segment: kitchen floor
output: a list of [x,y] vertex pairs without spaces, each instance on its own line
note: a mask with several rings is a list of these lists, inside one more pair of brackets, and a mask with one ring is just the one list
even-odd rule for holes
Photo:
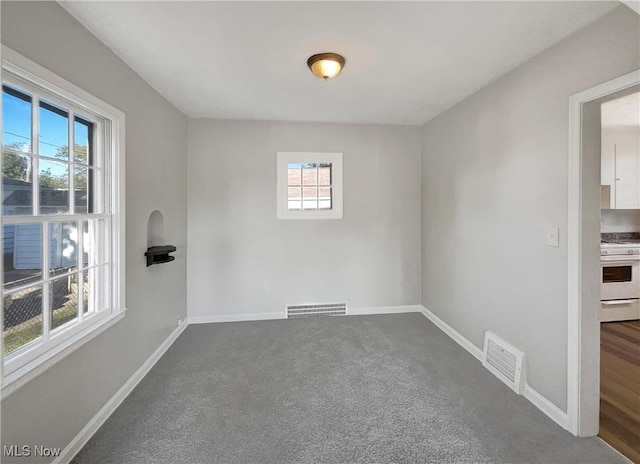
[[600,437],[635,463],[640,464],[640,320],[633,321],[611,322],[601,323],[600,422]]

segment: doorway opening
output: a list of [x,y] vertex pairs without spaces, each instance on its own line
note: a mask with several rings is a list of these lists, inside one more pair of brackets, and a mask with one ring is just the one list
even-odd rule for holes
[[599,433],[600,389],[600,345],[601,275],[600,258],[601,222],[601,104],[634,91],[632,87],[640,85],[640,69],[626,75],[574,95],[570,97],[568,237],[568,398],[567,415],[569,430],[577,436],[595,436]]
[[601,106],[601,303],[599,318],[600,322],[600,386],[599,437],[634,462],[640,463],[640,86],[634,86],[608,96]]

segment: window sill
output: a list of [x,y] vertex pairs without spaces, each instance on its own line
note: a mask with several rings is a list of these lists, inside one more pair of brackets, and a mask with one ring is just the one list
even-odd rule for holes
[[63,342],[19,368],[9,374],[5,375],[0,392],[0,398],[4,399],[33,379],[100,334],[124,318],[126,312],[126,308],[114,314],[109,316],[87,329],[67,339]]
[[292,213],[288,212],[280,213],[277,216],[279,220],[306,220],[329,219],[342,219],[343,217],[342,213],[328,213],[322,212],[320,213],[316,212],[307,211],[303,212],[296,212]]

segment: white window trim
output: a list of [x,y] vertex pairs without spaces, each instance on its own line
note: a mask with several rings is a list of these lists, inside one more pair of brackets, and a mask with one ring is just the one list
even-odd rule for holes
[[[311,152],[277,152],[277,219],[343,219],[343,153]],[[289,210],[287,192],[288,183],[287,168],[289,163],[332,163],[332,210]]]
[[[4,397],[14,391],[29,380],[42,372],[124,317],[126,309],[125,304],[126,263],[125,255],[125,116],[123,112],[96,97],[2,44],[2,74],[6,80],[7,74],[26,81],[27,85],[35,86],[68,100],[74,105],[89,112],[105,118],[110,126],[105,135],[104,144],[111,147],[112,153],[110,160],[111,183],[108,189],[110,195],[111,237],[111,309],[103,311],[57,335],[55,344],[44,351],[39,345],[24,351],[24,356],[16,357],[5,363],[3,350],[0,349],[2,360],[2,383],[1,396]],[[0,301],[0,321],[4,320],[4,309]]]

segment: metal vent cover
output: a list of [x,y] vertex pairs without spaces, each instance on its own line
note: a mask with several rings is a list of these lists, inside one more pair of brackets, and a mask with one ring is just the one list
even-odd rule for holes
[[487,331],[485,335],[483,365],[518,394],[522,393],[524,386],[524,353],[503,340],[494,334]]
[[286,305],[287,318],[310,316],[325,315],[329,316],[346,315],[346,303],[336,303],[332,304],[315,304],[293,305]]

